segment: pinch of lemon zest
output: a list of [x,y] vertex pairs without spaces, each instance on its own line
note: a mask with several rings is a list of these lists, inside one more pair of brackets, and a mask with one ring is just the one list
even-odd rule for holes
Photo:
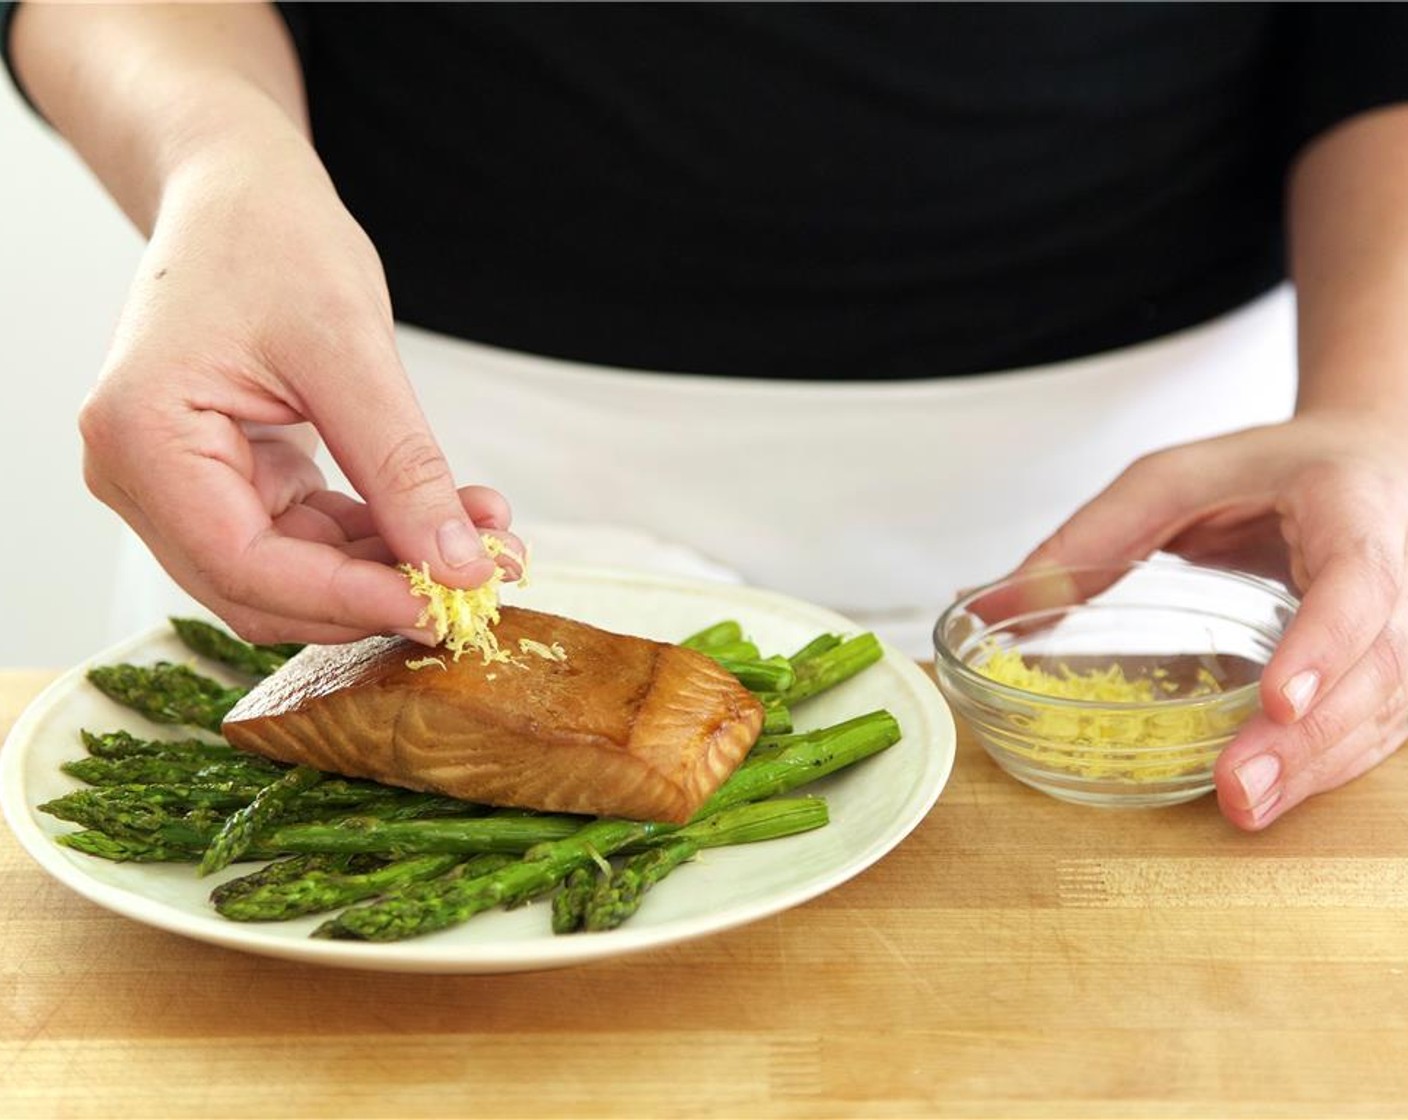
[[567,656],[566,651],[559,642],[554,642],[550,645],[527,637],[519,638],[519,651],[525,654],[531,653],[546,660],[561,662],[566,660]]
[[447,671],[447,666],[442,658],[434,656],[428,656],[421,658],[408,660],[404,663],[409,670],[417,671],[435,665],[439,667],[442,671]]
[[[445,646],[456,662],[464,653],[472,651],[479,654],[484,664],[511,661],[512,655],[500,647],[492,628],[500,621],[500,592],[504,572],[497,565],[488,580],[477,588],[455,589],[436,582],[430,576],[428,563],[423,563],[419,569],[409,564],[401,564],[397,569],[409,578],[411,595],[428,600],[417,621],[417,626],[431,628],[437,642]],[[527,574],[527,558],[511,550],[499,537],[483,533],[482,539],[487,555],[492,558],[507,556],[517,563],[522,573]]]
[[[1168,708],[1159,703],[1179,690],[1166,671],[1158,668],[1150,677],[1129,678],[1119,664],[1078,672],[1061,663],[1055,672],[1027,663],[1017,650],[990,648],[974,668],[989,679],[1025,691],[1054,698],[1131,705],[1130,711],[1101,710],[1075,711],[1056,706],[1009,717],[1017,732],[1006,746],[1034,763],[1094,779],[1115,779],[1138,782],[1160,781],[1209,766],[1224,740],[1249,712],[1220,707]],[[1194,686],[1180,698],[1191,699],[1220,695],[1224,689],[1207,668],[1199,668]]]
[[588,854],[604,876],[610,876],[613,872],[611,865],[594,846],[588,844],[586,847]]

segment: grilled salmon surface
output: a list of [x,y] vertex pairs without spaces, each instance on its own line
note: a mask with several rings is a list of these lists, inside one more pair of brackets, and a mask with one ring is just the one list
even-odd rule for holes
[[[248,693],[227,716],[222,731],[233,745],[274,759],[489,804],[684,823],[736,767],[760,733],[764,713],[758,700],[714,661],[690,649],[607,631],[551,614],[505,606],[494,634],[514,662],[485,664],[474,654],[412,668],[428,650],[403,638],[373,638],[348,645],[309,647]],[[563,657],[543,656],[555,643]]]

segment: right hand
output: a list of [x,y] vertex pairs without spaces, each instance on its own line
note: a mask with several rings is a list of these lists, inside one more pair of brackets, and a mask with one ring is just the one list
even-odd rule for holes
[[[339,642],[390,630],[428,641],[414,626],[420,611],[395,563],[428,564],[433,578],[450,586],[476,587],[494,572],[477,530],[492,530],[515,549],[507,503],[497,492],[478,486],[458,490],[398,358],[386,282],[374,246],[343,206],[312,151],[292,144],[255,152],[230,144],[183,168],[166,187],[156,225],[99,381],[80,413],[88,487],[130,523],[174,580],[249,641]],[[311,455],[318,433],[362,499],[329,490]]]

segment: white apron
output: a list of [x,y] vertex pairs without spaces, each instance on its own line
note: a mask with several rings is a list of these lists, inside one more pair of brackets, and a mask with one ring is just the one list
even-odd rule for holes
[[[541,563],[578,562],[744,581],[833,607],[915,656],[929,656],[932,622],[957,589],[1000,576],[1137,457],[1153,449],[1290,416],[1295,392],[1294,300],[1284,287],[1210,323],[1132,347],[1063,363],[993,374],[902,382],[804,383],[621,371],[500,350],[407,327],[398,328],[402,357],[458,480],[499,488],[515,509],[515,525]],[[128,634],[179,607],[183,599],[132,537],[124,557],[113,629]]]

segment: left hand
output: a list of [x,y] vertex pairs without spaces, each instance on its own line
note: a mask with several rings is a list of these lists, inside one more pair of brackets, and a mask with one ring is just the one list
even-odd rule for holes
[[1262,709],[1222,753],[1214,770],[1219,804],[1228,821],[1247,830],[1261,829],[1309,797],[1336,788],[1372,768],[1408,739],[1408,439],[1388,421],[1368,413],[1328,411],[1157,452],[1138,460],[1023,561],[1022,570],[1045,564],[1105,563],[1143,558],[1157,550],[1279,578],[1303,594],[1301,607],[1264,672],[1261,683]]

